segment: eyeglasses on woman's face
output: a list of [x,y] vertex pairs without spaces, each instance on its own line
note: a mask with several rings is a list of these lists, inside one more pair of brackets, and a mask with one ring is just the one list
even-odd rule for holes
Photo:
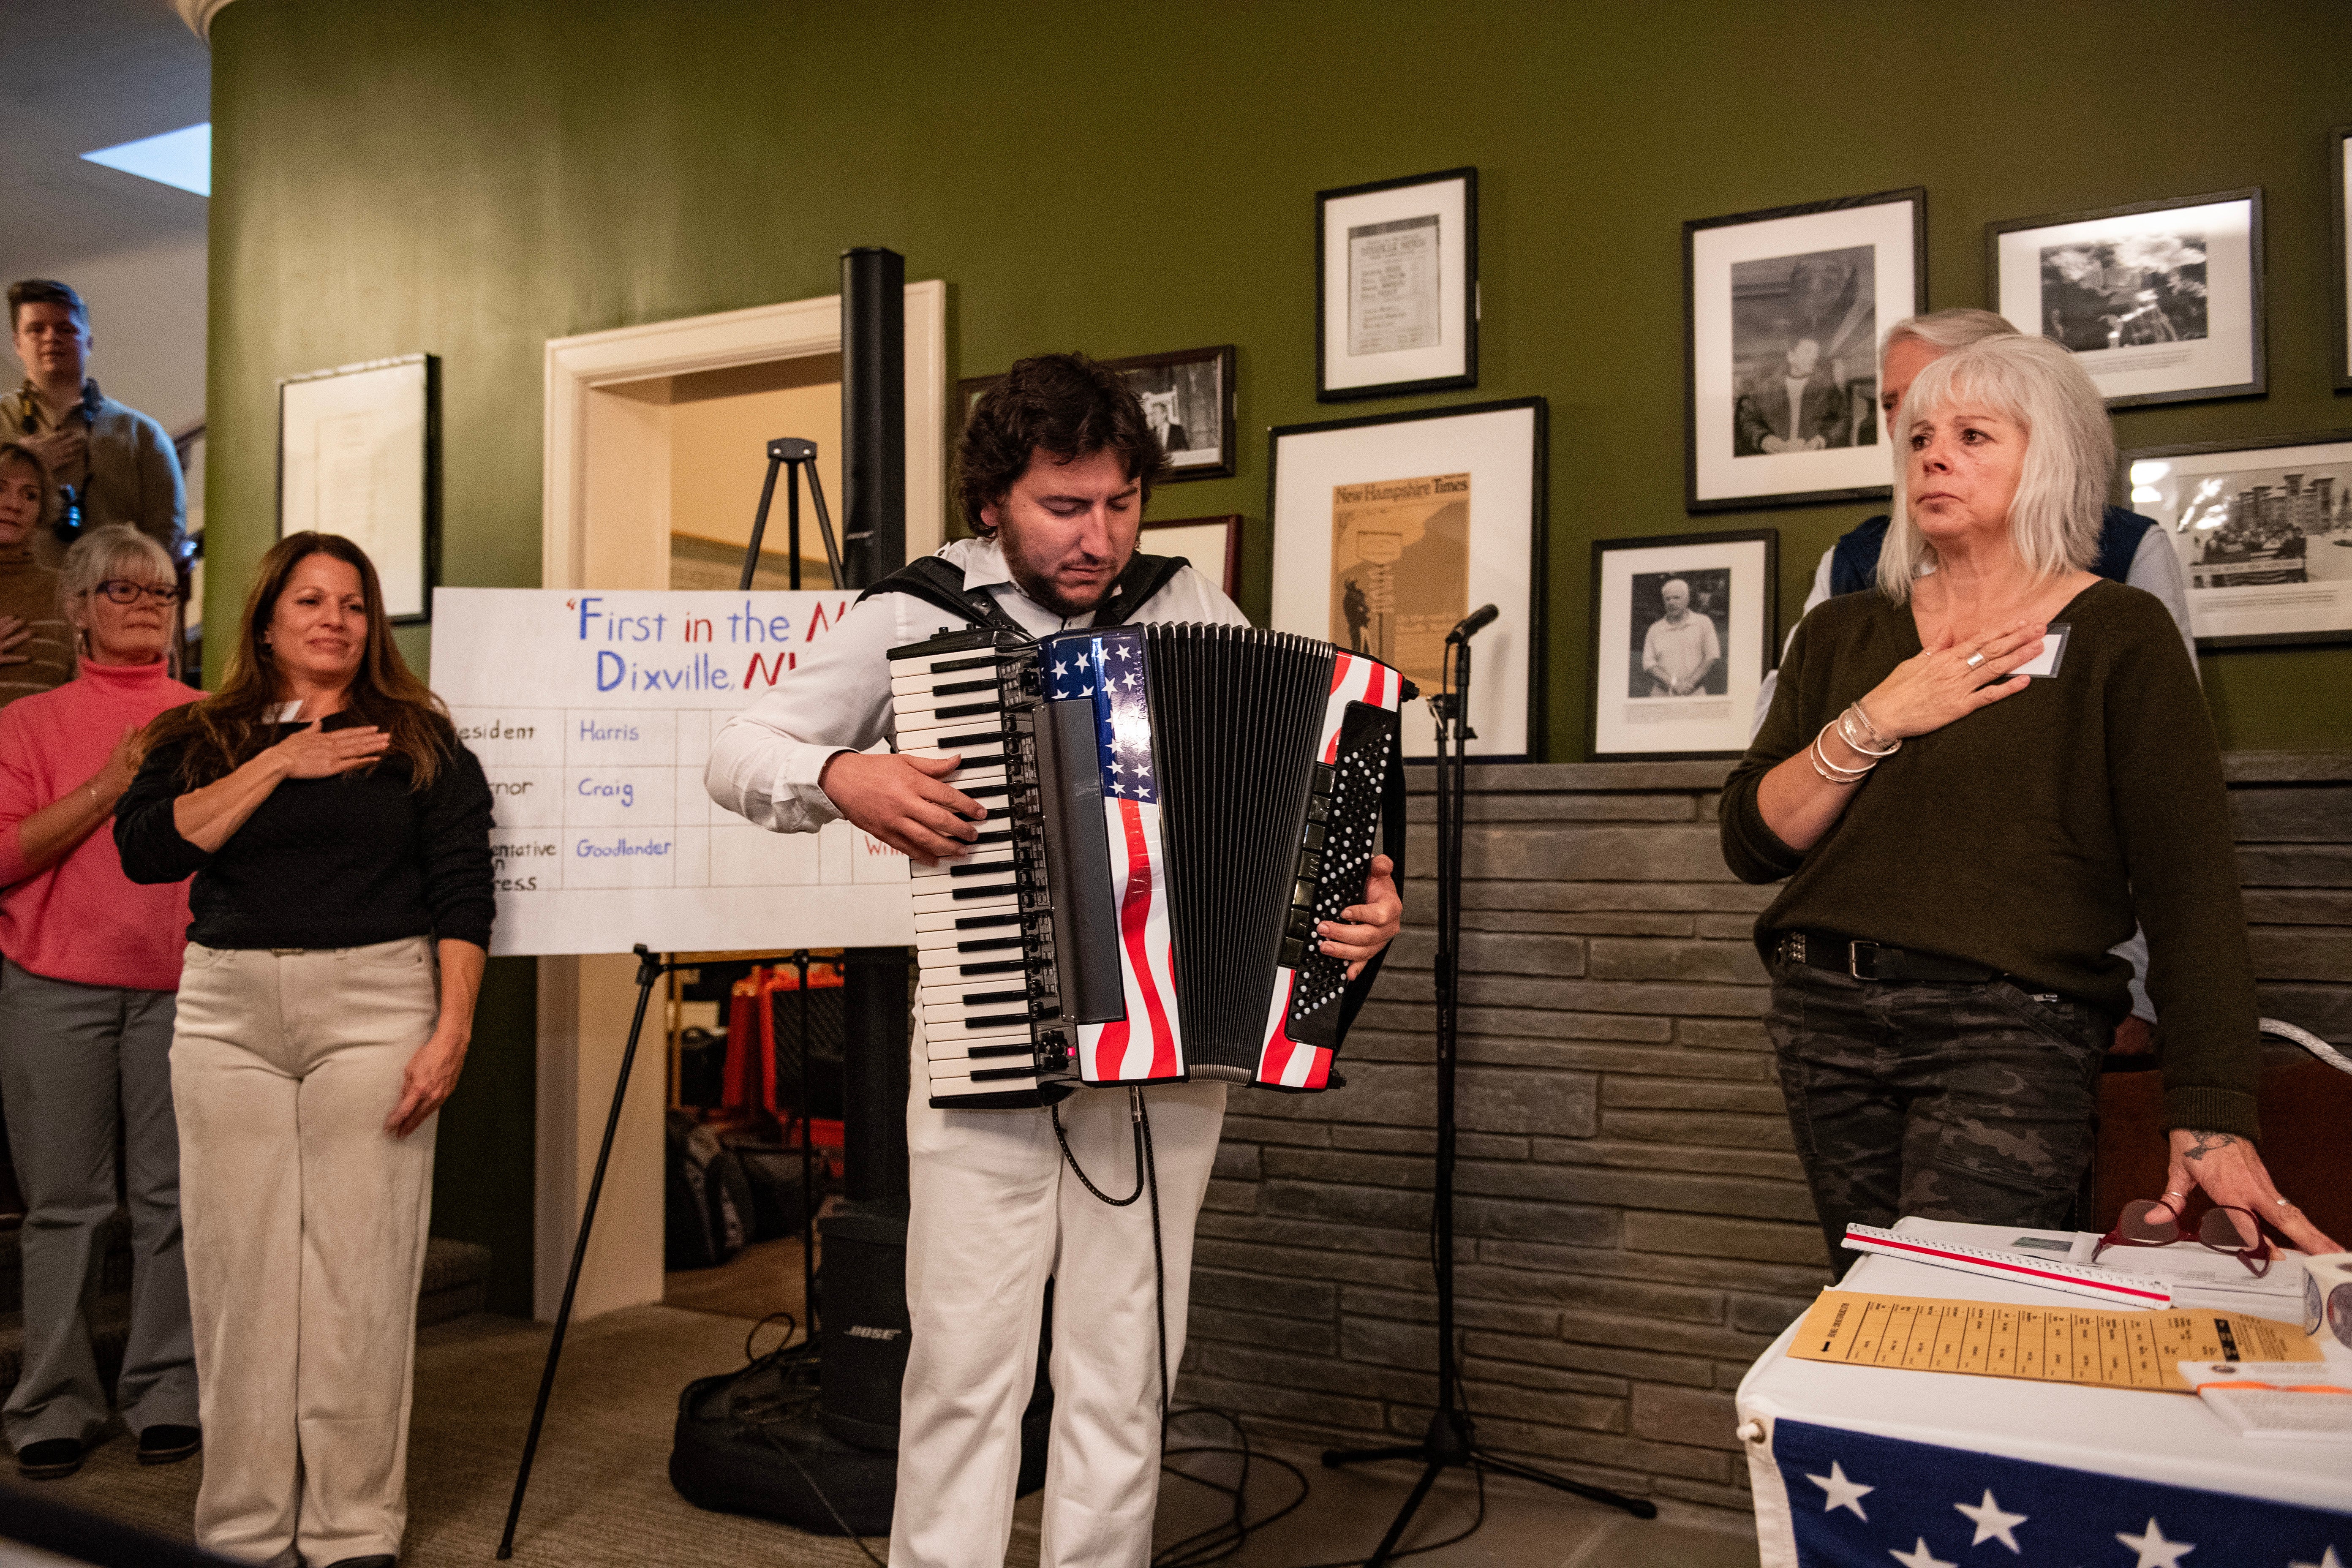
[[97,584],[95,591],[111,603],[121,605],[133,605],[142,597],[154,604],[167,605],[176,604],[182,596],[176,583],[137,583],[124,579],[110,579]]

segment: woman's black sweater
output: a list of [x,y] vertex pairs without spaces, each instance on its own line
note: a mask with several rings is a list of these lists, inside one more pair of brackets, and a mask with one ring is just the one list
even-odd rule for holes
[[[478,759],[452,732],[446,733],[446,757],[429,787],[414,791],[408,762],[395,755],[371,768],[329,779],[284,779],[216,852],[208,854],[183,838],[173,823],[173,803],[186,790],[180,774],[182,744],[154,747],[115,811],[114,832],[125,872],[134,883],[163,883],[193,876],[190,941],[223,949],[355,947],[421,935],[488,946],[495,910],[489,850],[492,798]],[[355,716],[337,713],[323,722],[330,731],[360,721]],[[278,725],[268,742],[282,739],[298,726]]]

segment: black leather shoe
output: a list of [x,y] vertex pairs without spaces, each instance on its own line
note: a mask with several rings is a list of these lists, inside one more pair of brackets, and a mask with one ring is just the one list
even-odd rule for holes
[[396,1568],[397,1558],[389,1554],[376,1554],[339,1560],[326,1568]]
[[22,1478],[37,1480],[59,1479],[72,1475],[82,1466],[83,1447],[77,1439],[57,1438],[34,1442],[19,1449],[16,1456],[18,1473]]
[[176,1463],[196,1453],[202,1446],[201,1429],[192,1426],[160,1424],[146,1427],[139,1436],[136,1457],[140,1465],[153,1466]]

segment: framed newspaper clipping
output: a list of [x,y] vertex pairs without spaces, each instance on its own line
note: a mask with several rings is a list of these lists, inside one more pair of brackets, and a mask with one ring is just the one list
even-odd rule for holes
[[1891,489],[1891,459],[1881,437],[1877,405],[1877,342],[1887,327],[1921,309],[1926,299],[1926,191],[1913,188],[1685,222],[1683,228],[1685,283],[1686,510],[1696,512],[1885,498]]
[[2025,331],[2037,331],[2076,354],[2111,408],[2262,395],[2266,391],[2262,189],[2252,188],[1991,224],[1985,234],[1991,308]]
[[1760,683],[1775,657],[1778,531],[1765,530],[1596,541],[1592,548],[1588,753],[1592,761],[1653,761],[1736,757],[1745,753]]
[[1316,196],[1317,289],[1317,397],[1324,402],[1475,387],[1477,381],[1477,250],[1476,169],[1458,169],[1320,192]]
[[2352,642],[2352,429],[2254,442],[2216,442],[2141,448],[2123,453],[2133,510],[2153,519],[2179,555],[2188,589],[2192,627],[2200,648]]
[[[1470,712],[1472,761],[1528,761],[1540,754],[1541,652],[1544,646],[1544,531],[1548,409],[1544,398],[1532,397],[1418,413],[1386,415],[1275,428],[1270,434],[1269,508],[1274,537],[1269,626],[1373,654],[1399,668],[1427,698],[1439,690],[1444,637],[1472,610],[1492,602],[1500,615],[1478,637]],[[1408,759],[1433,757],[1433,733],[1425,712],[1409,710],[1402,729]]]

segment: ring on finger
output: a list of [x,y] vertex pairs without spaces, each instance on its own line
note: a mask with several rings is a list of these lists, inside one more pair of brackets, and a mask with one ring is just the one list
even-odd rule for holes
[[1984,662],[1986,658],[1985,654],[1979,649],[1971,653],[1964,661],[1964,668],[1973,670]]

